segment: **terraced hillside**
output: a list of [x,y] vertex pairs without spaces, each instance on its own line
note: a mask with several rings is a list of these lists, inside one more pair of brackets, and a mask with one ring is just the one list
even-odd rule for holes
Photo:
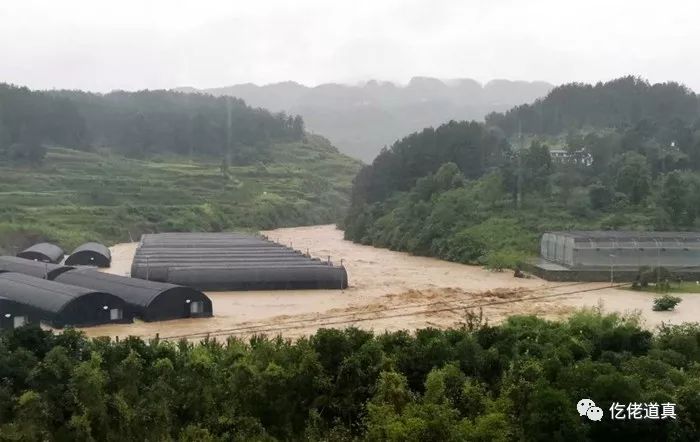
[[209,231],[237,228],[265,228],[335,222],[347,207],[350,182],[359,169],[360,163],[342,155],[324,138],[309,135],[303,142],[274,144],[271,148],[272,163],[230,167],[224,174],[219,163],[212,159],[192,159],[180,157],[160,157],[143,160],[120,157],[107,150],[90,152],[52,147],[42,165],[38,167],[19,167],[0,164],[0,247],[5,254],[38,239],[56,241],[68,249],[88,239],[110,243],[137,237],[143,232],[200,230]]

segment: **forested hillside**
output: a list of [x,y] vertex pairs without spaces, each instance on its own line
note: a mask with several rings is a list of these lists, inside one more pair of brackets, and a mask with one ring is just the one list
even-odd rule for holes
[[[525,255],[536,253],[537,237],[545,230],[570,228],[691,229],[696,227],[700,211],[700,119],[698,96],[682,86],[672,83],[653,85],[639,79],[629,77],[594,86],[579,84],[561,86],[533,105],[520,106],[504,114],[491,114],[485,123],[453,122],[410,135],[381,153],[371,165],[363,168],[354,181],[351,207],[345,223],[346,239],[469,263],[484,263],[495,266],[512,265]],[[565,153],[554,159],[550,153],[553,147]]]
[[304,124],[301,118],[249,107],[240,99],[178,93],[166,91],[114,92],[106,94],[96,94],[77,91],[32,91],[25,88],[0,83],[0,155],[7,160],[41,161],[44,145],[55,145],[87,150],[106,146],[116,153],[142,157],[155,153],[169,153],[196,156],[219,156],[234,164],[249,163],[265,158],[266,150],[272,142],[300,141],[304,134]]
[[[549,322],[533,317],[511,317],[499,326],[488,326],[471,315],[462,328],[448,330],[424,329],[412,334],[405,332],[377,334],[356,329],[324,330],[294,341],[256,337],[248,341],[233,339],[226,342],[176,343],[129,338],[116,342],[101,338],[90,340],[73,331],[56,334],[28,327],[0,334],[0,441],[152,441],[156,440],[205,441],[405,441],[426,442],[475,441],[568,441],[609,440],[612,434],[619,441],[697,441],[700,430],[700,378],[698,374],[700,331],[696,325],[665,327],[655,334],[641,328],[635,320],[582,311],[563,322]],[[656,419],[611,419],[609,408],[615,403],[656,404]],[[605,414],[599,423],[578,415],[576,404],[581,398],[592,398]],[[671,417],[667,404],[675,404]]]
[[573,129],[594,129],[607,128],[624,129],[637,124],[641,121],[647,120],[658,125],[666,126],[673,122],[682,123],[693,123],[697,121],[700,104],[698,96],[684,86],[674,82],[652,84],[639,78],[629,76],[594,85],[578,83],[572,83],[555,88],[545,97],[532,104],[522,104],[502,114],[494,113],[487,116],[486,121],[488,125],[500,127],[509,134],[514,134],[521,128],[524,133],[539,134],[556,134]]

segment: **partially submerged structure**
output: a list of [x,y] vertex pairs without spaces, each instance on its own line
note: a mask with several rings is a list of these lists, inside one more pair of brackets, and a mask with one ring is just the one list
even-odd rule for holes
[[322,261],[259,236],[237,233],[169,233],[143,235],[132,264],[131,277],[187,285],[203,290],[258,290],[281,289],[345,289],[348,285],[347,272],[343,266],[335,266],[329,260]]
[[57,264],[61,262],[65,254],[64,250],[58,246],[53,244],[44,242],[36,244],[28,248],[17,254],[17,257],[38,261]]
[[109,249],[102,244],[94,242],[88,242],[77,247],[65,261],[65,265],[78,266],[90,266],[104,268],[110,267],[111,263],[111,253]]
[[[247,260],[228,259],[214,260],[204,258],[200,260],[194,259],[181,260],[177,259],[135,260],[132,264],[132,277],[149,280],[164,281],[181,284],[172,278],[174,269],[195,268],[200,270],[215,269],[229,270],[238,269],[254,269],[274,271],[279,268],[318,267],[323,269],[334,268],[327,263],[312,259],[295,260],[291,259],[258,259],[254,258]],[[221,290],[230,290],[228,287]],[[201,289],[205,287],[196,286]]]
[[0,296],[0,330],[9,330],[20,327],[25,325],[39,322],[39,317],[36,311],[28,305],[9,299]]
[[65,272],[73,269],[73,267],[45,262],[10,256],[0,256],[0,273],[7,272],[14,272],[49,280],[53,280],[59,275]]
[[697,279],[700,275],[700,232],[642,232],[620,231],[566,231],[545,233],[542,237],[540,245],[541,260],[530,267],[532,271],[543,278],[556,280],[615,281],[626,281],[635,279],[641,267],[666,267],[679,277]]
[[27,310],[30,322],[44,322],[53,327],[60,328],[67,326],[85,326],[112,323],[123,323],[132,322],[134,316],[124,300],[110,293],[77,287],[17,273],[7,272],[0,274],[0,295],[4,298],[23,305]]
[[147,247],[178,248],[198,247],[215,248],[228,248],[235,246],[240,248],[281,247],[279,244],[272,242],[261,236],[251,234],[239,233],[186,233],[177,232],[173,233],[145,234],[141,237],[140,245]]
[[204,267],[170,267],[167,274],[168,280],[176,284],[195,285],[203,290],[228,290],[233,291],[256,290],[290,290],[313,289],[346,289],[348,284],[346,270],[340,266],[333,266],[325,264],[302,266],[290,264],[269,264],[271,265],[247,266]]
[[206,295],[199,291],[191,288],[158,282],[103,273],[92,269],[77,269],[63,273],[57,278],[57,281],[67,284],[113,294],[124,300],[128,305],[134,315],[146,321],[154,321],[194,317],[212,317],[212,302]]

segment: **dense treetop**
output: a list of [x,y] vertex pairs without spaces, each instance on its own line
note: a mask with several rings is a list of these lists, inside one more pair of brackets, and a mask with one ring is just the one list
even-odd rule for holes
[[[57,335],[34,328],[23,328],[0,335],[0,441],[229,441],[233,440],[376,441],[579,441],[616,439],[622,441],[697,441],[700,430],[700,331],[696,325],[664,327],[654,334],[639,327],[635,319],[583,311],[562,322],[549,322],[533,317],[512,317],[496,327],[481,323],[476,314],[467,315],[464,327],[448,330],[424,329],[412,334],[402,332],[375,334],[357,329],[321,330],[309,337],[292,341],[255,337],[249,340],[232,339],[225,342],[173,343],[128,338],[114,343],[105,338],[89,339],[71,330]],[[675,404],[675,418],[638,420],[611,420],[608,408],[614,403]],[[592,422],[577,413],[576,404],[582,398],[591,398],[605,413],[602,422]]]
[[474,122],[450,122],[435,129],[429,128],[411,135],[397,142],[389,149],[384,149],[369,167],[364,168],[356,180],[356,197],[371,202],[383,199],[395,191],[404,191],[410,189],[418,178],[435,171],[445,162],[455,162],[467,177],[476,178],[482,175],[485,171],[502,163],[510,151],[510,147],[504,138],[497,133],[489,130],[482,124]]
[[646,119],[664,124],[677,120],[686,123],[695,122],[700,115],[700,97],[683,85],[673,82],[652,84],[637,77],[628,76],[605,82],[600,82],[594,85],[579,83],[572,83],[554,88],[547,96],[530,104],[519,105],[504,113],[491,113],[486,118],[487,124],[499,127],[509,134],[514,134],[521,130],[525,133],[538,134],[556,134],[570,129],[591,128],[626,128]]

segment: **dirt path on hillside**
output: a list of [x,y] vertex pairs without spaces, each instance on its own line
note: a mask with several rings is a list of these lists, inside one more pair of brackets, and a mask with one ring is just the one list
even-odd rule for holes
[[[355,326],[376,331],[456,326],[464,321],[468,310],[494,324],[512,314],[535,314],[549,318],[563,317],[581,306],[597,306],[602,298],[605,310],[627,312],[640,308],[651,327],[665,321],[693,320],[695,312],[700,312],[700,294],[687,302],[693,305],[687,311],[682,303],[678,313],[651,312],[651,295],[609,288],[603,283],[552,283],[537,279],[515,279],[510,272],[491,272],[479,267],[464,265],[351,243],[342,239],[342,232],[331,225],[280,229],[265,232],[271,239],[309,253],[313,256],[346,265],[351,286],[345,290],[259,291],[253,292],[210,292],[215,316],[207,319],[189,319],[152,323],[101,326],[84,329],[90,335],[159,337],[175,339],[182,337],[197,339],[205,337],[248,336],[257,333],[294,337],[311,333],[321,327],[338,327]],[[113,264],[109,272],[122,275],[128,274],[137,243],[129,243],[112,246]]]

